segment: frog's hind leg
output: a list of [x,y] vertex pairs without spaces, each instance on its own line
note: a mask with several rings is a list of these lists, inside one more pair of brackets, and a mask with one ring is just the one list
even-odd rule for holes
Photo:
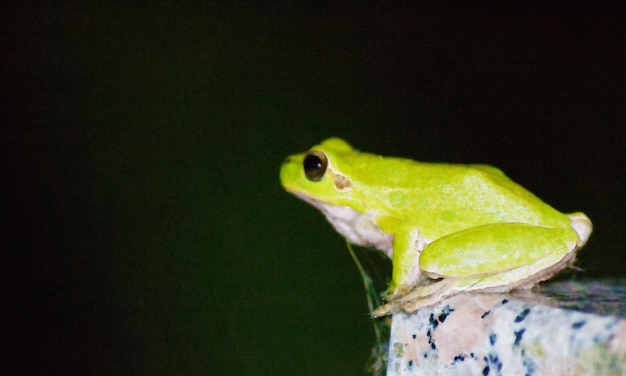
[[408,294],[398,299],[395,303],[408,313],[412,312],[423,307],[431,305],[462,292],[476,291],[490,293],[503,293],[515,289],[532,287],[536,283],[550,278],[565,266],[571,264],[575,258],[575,252],[571,251],[564,256],[557,254],[550,254],[537,260],[533,263],[499,273],[473,278],[456,279],[452,277],[444,278],[429,286],[416,288]]
[[[401,309],[411,312],[422,307],[434,304],[446,298],[465,291],[498,292],[506,292],[516,288],[531,286],[535,283],[549,278],[574,260],[576,251],[585,237],[584,231],[576,231],[571,228],[548,228],[519,223],[500,223],[480,226],[455,233],[439,239],[428,245],[422,252],[419,260],[423,278],[406,294],[390,298],[389,303],[375,311],[376,316],[392,313]],[[575,217],[571,219],[579,220],[584,223],[583,218]]]

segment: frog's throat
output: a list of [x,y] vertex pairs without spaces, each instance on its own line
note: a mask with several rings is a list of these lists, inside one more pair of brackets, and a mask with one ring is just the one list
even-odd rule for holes
[[308,196],[294,193],[300,198],[320,210],[335,229],[338,232],[347,239],[350,243],[366,247],[373,247],[383,252],[391,259],[393,250],[393,235],[385,233],[376,222],[376,214],[372,213],[361,213],[348,206],[333,205],[324,203]]

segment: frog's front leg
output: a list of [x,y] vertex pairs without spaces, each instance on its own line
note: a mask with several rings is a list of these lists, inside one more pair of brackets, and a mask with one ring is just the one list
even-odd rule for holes
[[402,296],[408,293],[417,282],[421,274],[419,266],[419,256],[425,244],[416,228],[408,228],[397,231],[394,235],[393,244],[392,265],[393,265],[392,278],[387,293],[387,298],[392,299],[397,296]]
[[559,228],[548,228],[519,223],[500,223],[479,226],[448,235],[437,240],[426,246],[419,256],[419,263],[421,271],[424,275],[437,281],[432,284],[416,284],[408,294],[392,296],[388,305],[378,308],[376,316],[387,314],[400,308],[410,312],[424,306],[432,304],[459,292],[476,290],[498,292],[504,292],[516,287],[530,286],[535,283],[549,278],[575,259],[575,250],[580,247],[589,235],[569,227]]
[[388,295],[397,295],[401,293],[407,293],[406,288],[414,283],[419,275],[419,254],[422,249],[417,249],[416,244],[419,234],[416,228],[407,228],[393,233],[393,251],[391,255],[391,260],[393,267],[391,278],[387,292]]

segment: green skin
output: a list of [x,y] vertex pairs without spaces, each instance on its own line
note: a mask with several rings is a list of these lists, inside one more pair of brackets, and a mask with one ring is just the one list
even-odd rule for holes
[[[409,312],[459,292],[472,290],[505,291],[518,287],[528,287],[539,281],[547,279],[574,261],[576,251],[587,241],[592,229],[590,220],[582,213],[564,214],[554,209],[491,166],[430,163],[358,152],[342,139],[330,138],[313,147],[307,152],[290,156],[281,167],[280,178],[285,189],[320,209],[340,233],[354,244],[379,248],[392,259],[393,273],[387,296],[389,304],[378,309],[375,315],[384,315],[402,308]],[[305,158],[312,153],[325,162],[308,172],[316,175],[311,179],[303,165]]]

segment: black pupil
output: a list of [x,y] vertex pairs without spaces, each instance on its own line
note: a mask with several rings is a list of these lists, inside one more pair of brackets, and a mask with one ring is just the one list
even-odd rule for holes
[[322,168],[322,160],[316,155],[310,154],[308,155],[307,155],[304,161],[304,168],[306,172],[311,173],[312,173],[321,168]]
[[315,182],[320,181],[323,177],[325,173],[327,166],[327,160],[325,155],[321,152],[313,151],[306,156],[303,162],[304,171],[307,178],[311,181]]

